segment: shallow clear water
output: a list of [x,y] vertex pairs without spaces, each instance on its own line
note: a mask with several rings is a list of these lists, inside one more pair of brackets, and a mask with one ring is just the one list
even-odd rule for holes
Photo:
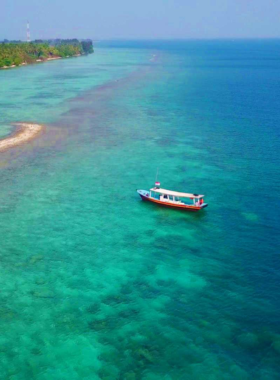
[[[276,41],[198,42],[117,42],[100,45],[93,56],[58,61],[0,72],[0,113],[3,126],[15,121],[33,121],[46,123],[46,133],[34,142],[1,155],[0,231],[1,247],[1,297],[0,310],[1,352],[0,371],[4,378],[23,379],[277,379],[279,375],[280,328],[278,224],[279,180],[279,106],[280,43]],[[173,190],[205,193],[209,206],[204,212],[193,214],[156,207],[141,201],[135,190],[153,186],[157,167],[162,186]]]
[[11,125],[6,125],[2,124],[0,128],[0,138],[3,138],[9,135],[14,131],[14,127]]

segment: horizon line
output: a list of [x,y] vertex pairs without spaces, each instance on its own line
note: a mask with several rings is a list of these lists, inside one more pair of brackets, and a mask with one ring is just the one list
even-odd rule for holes
[[[171,38],[165,37],[154,38],[152,37],[140,38],[114,37],[110,38],[110,37],[103,38],[97,37],[98,38],[82,37],[57,37],[35,38],[29,42],[37,40],[54,40],[58,39],[63,40],[71,40],[75,39],[80,40],[91,40],[95,42],[110,41],[211,41],[224,40],[228,41],[241,40],[280,40],[280,36],[278,37],[169,37]],[[10,41],[14,41],[27,42],[27,41],[19,39],[10,39],[6,38],[0,39],[0,42],[4,42],[4,40]]]

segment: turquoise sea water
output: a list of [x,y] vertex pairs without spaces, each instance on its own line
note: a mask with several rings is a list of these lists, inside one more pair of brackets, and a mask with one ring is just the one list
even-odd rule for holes
[[[46,124],[46,134],[31,143],[0,155],[0,252],[1,258],[0,333],[0,371],[2,379],[148,379],[278,379],[280,358],[279,243],[279,107],[280,41],[201,41],[175,42],[115,42],[98,44],[94,55],[74,59],[62,60],[0,72],[0,137],[8,133],[10,123],[17,121],[32,121]],[[204,212],[194,214],[161,208],[141,201],[135,189],[147,189],[153,185],[157,168],[162,186],[173,190],[203,193],[209,206]]]

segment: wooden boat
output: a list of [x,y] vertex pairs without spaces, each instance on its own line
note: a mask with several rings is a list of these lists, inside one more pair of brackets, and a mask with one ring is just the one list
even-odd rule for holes
[[137,190],[138,193],[143,200],[152,202],[162,206],[170,207],[184,210],[189,211],[198,211],[208,206],[208,204],[204,202],[204,195],[177,192],[164,189],[160,188],[160,183],[156,182],[154,187],[149,190],[150,191],[144,190]]

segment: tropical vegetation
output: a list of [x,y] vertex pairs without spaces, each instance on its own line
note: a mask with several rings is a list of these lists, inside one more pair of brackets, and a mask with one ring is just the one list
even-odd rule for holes
[[61,58],[77,56],[78,55],[93,53],[93,46],[91,40],[84,40],[80,41],[76,39],[66,40],[57,39],[55,40],[49,40],[45,41],[41,40],[37,40],[30,42],[8,41],[6,40],[0,44],[0,67],[8,67],[14,65],[18,66],[25,63],[32,63],[38,61],[43,61],[48,59],[61,57]]

